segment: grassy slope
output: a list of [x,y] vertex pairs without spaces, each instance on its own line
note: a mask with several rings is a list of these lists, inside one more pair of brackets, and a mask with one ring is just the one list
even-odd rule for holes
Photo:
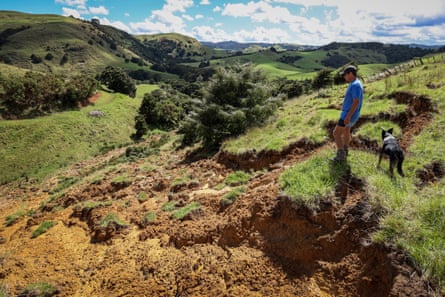
[[[432,278],[445,292],[445,223],[443,219],[445,211],[445,178],[441,179],[435,183],[421,189],[416,186],[419,181],[416,171],[433,162],[441,162],[445,165],[445,157],[443,153],[445,149],[444,135],[445,127],[445,104],[442,99],[445,83],[442,73],[445,68],[443,62],[419,66],[408,72],[380,81],[366,85],[366,94],[363,114],[376,114],[381,111],[392,112],[404,108],[380,96],[398,90],[409,91],[429,96],[437,105],[440,112],[434,115],[434,120],[416,137],[406,153],[406,160],[404,164],[405,178],[390,179],[385,169],[376,171],[377,155],[362,151],[352,151],[349,163],[353,175],[365,181],[365,191],[375,212],[380,215],[381,229],[373,235],[374,240],[392,244],[407,251],[419,265],[426,276]],[[237,152],[266,149],[280,150],[289,143],[305,137],[316,142],[323,141],[327,136],[328,131],[323,127],[323,123],[338,116],[338,111],[324,109],[329,103],[340,103],[344,87],[329,90],[329,98],[318,98],[316,94],[287,102],[285,108],[264,128],[252,130],[244,136],[225,142],[225,149]],[[320,201],[332,196],[337,179],[344,168],[331,168],[328,158],[334,154],[331,149],[323,149],[307,161],[297,164],[282,175],[281,182],[283,190],[297,201],[316,209]],[[379,141],[380,126],[395,126],[398,135],[401,129],[394,123],[384,122],[366,124],[357,133]],[[430,89],[425,86],[431,83],[442,86],[437,89]],[[385,160],[384,169],[388,165]]]
[[[129,137],[134,131],[134,118],[140,105],[144,93],[156,87],[143,85],[138,87],[138,93],[135,99],[119,94],[102,93],[100,100],[93,105],[79,110],[54,114],[50,116],[29,120],[7,121],[0,121],[0,137],[2,144],[0,148],[0,183],[4,183],[24,176],[32,178],[41,179],[58,169],[81,160],[87,159],[108,149],[126,144],[131,141]],[[101,110],[105,113],[105,117],[101,118],[88,117],[88,112],[92,110]]]

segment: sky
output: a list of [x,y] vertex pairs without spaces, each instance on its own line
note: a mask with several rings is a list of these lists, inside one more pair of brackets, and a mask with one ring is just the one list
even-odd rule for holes
[[221,41],[286,43],[310,45],[323,45],[333,42],[377,42],[403,44],[412,44],[445,45],[445,0],[265,0],[103,0],[0,0],[0,10],[10,10],[40,14],[55,14],[74,17],[88,20],[94,18],[100,19],[101,24],[114,26],[131,34],[150,34],[175,32],[196,38],[200,41]]

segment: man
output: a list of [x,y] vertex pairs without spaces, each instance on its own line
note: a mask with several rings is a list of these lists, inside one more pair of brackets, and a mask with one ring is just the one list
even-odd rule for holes
[[331,160],[339,162],[345,162],[348,154],[348,148],[351,137],[351,128],[359,120],[363,99],[363,87],[361,82],[357,77],[357,67],[350,65],[345,67],[341,74],[345,81],[349,83],[343,102],[340,118],[333,132],[334,139],[337,147],[337,155]]

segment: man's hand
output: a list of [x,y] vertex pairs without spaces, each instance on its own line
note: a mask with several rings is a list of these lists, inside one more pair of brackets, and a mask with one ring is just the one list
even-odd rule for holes
[[350,121],[350,118],[346,117],[344,120],[344,122],[345,126],[349,125]]

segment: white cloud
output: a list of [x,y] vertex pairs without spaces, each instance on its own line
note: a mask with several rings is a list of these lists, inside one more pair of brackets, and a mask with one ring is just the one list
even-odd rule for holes
[[233,33],[234,39],[233,37],[234,41],[243,42],[255,42],[278,43],[282,43],[289,42],[291,36],[284,30],[277,28],[267,28],[260,26],[261,27],[256,27],[253,31],[249,31],[243,30]]
[[218,12],[222,10],[223,9],[219,6],[216,6],[213,10],[213,12]]
[[287,8],[279,6],[275,7],[271,5],[265,1],[261,1],[257,2],[250,2],[246,4],[239,3],[235,4],[225,4],[221,15],[227,16],[238,17],[248,17],[252,19],[252,21],[258,22],[262,22],[267,21],[272,23],[289,22],[294,22],[297,20],[295,16],[291,14]]
[[183,13],[182,18],[188,21],[192,21],[195,19],[191,16],[186,14],[184,14]]
[[197,19],[202,19],[205,17],[201,14],[198,14],[194,17]]
[[130,17],[130,13],[126,12],[128,13],[124,13],[124,16],[129,17]]
[[203,5],[210,5],[211,4],[209,0],[201,0],[200,4]]
[[164,5],[162,10],[172,12],[184,12],[187,10],[185,9],[194,5],[193,0],[166,0],[166,4]]
[[206,26],[197,26],[192,29],[192,32],[193,36],[199,40],[204,41],[216,42],[221,41],[225,41],[232,40],[232,38],[228,33],[221,29],[216,29],[212,27]]
[[64,5],[81,7],[85,7],[86,5],[87,0],[55,0],[55,3],[59,3]]
[[89,7],[89,11],[91,14],[95,14],[108,15],[109,13],[108,8],[107,10],[104,6],[101,6],[97,7]]
[[70,8],[63,7],[62,10],[62,15],[65,16],[72,16],[76,18],[80,18],[81,17],[81,13],[78,10]]
[[102,18],[96,17],[95,18],[99,19],[101,24],[106,25],[112,26],[127,32],[130,32],[130,28],[127,25],[120,21],[111,21],[106,18]]

